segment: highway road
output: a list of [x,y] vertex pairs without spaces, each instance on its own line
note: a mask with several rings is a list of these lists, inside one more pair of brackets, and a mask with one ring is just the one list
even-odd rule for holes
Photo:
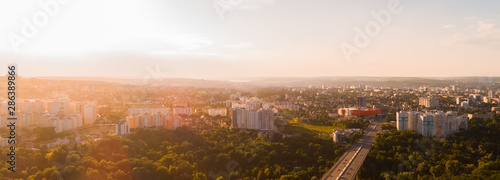
[[364,135],[354,144],[350,147],[347,151],[338,161],[321,179],[324,180],[354,180],[371,148],[373,140],[378,132],[380,132],[383,119],[376,119],[378,120],[373,120],[369,127],[364,130]]

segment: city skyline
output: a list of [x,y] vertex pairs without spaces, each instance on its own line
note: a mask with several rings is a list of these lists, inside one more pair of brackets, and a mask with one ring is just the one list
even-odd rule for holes
[[500,179],[500,69],[500,1],[442,0],[438,1],[390,0],[379,1],[315,0],[105,0],[12,0],[0,2],[0,64],[4,70],[0,72],[0,149],[4,154],[0,159],[4,165],[0,170],[0,179],[12,180],[23,179],[141,180],[276,179],[284,180],[383,179]]
[[[114,2],[78,1],[34,1],[2,2],[0,8],[0,22],[6,25],[0,31],[4,39],[0,44],[1,65],[18,63],[21,76],[35,77],[42,76],[64,76],[142,78],[152,70],[161,72],[165,78],[183,78],[212,79],[232,77],[311,77],[336,76],[416,77],[500,76],[499,66],[500,48],[500,14],[496,9],[500,2],[490,1],[479,4],[466,1],[453,1],[427,2],[406,0],[377,2],[369,1],[353,2],[333,1],[319,1],[304,3],[297,1],[263,0],[249,0],[229,1],[219,0],[159,1],[141,2],[133,0]],[[357,28],[369,36],[367,44],[356,45],[354,40],[358,35]],[[31,24],[35,26],[36,32],[26,35],[22,28]],[[385,17],[383,12],[391,12],[390,18]],[[366,27],[375,33],[366,33]],[[469,68],[477,65],[481,68]]]

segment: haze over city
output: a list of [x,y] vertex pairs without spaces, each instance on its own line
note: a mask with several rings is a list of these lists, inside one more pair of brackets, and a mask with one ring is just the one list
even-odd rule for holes
[[0,3],[0,180],[36,180],[40,179],[77,180],[374,180],[401,179],[424,180],[435,179],[500,179],[500,1],[441,0],[437,1],[411,0],[165,0],[5,0]]
[[[1,67],[14,62],[18,64],[22,76],[65,76],[142,78],[152,70],[161,72],[167,78],[194,78],[207,79],[249,77],[381,76],[417,77],[490,76],[499,76],[500,58],[500,22],[499,1],[483,1],[479,3],[464,0],[424,1],[349,1],[249,0],[232,1],[229,5],[221,6],[219,0],[145,1],[128,0],[98,1],[93,0],[83,1],[71,0],[58,3],[58,8],[46,10],[36,0],[24,1],[0,1],[0,33],[3,39],[0,43]],[[368,24],[378,21],[373,14],[388,10],[390,3],[397,3],[397,13],[392,13],[387,25],[382,24],[379,33],[369,39],[369,43],[347,58],[341,47],[345,43],[355,46],[356,28],[365,31]],[[36,29],[30,38],[22,34],[26,22],[33,23]],[[46,12],[46,23],[40,12]]]

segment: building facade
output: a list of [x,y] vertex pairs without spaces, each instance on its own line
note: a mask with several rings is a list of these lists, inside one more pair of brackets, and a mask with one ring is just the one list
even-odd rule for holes
[[237,108],[232,110],[232,127],[235,128],[247,129],[266,130],[273,130],[274,128],[274,111],[270,109],[249,110],[242,108]]
[[428,112],[416,112],[410,111],[408,112],[402,111],[397,113],[397,130],[413,130],[418,132],[427,137],[443,138],[460,130],[468,130],[468,118],[466,117],[457,116],[457,112],[444,112],[440,111]]
[[118,135],[122,135],[129,134],[130,132],[130,126],[128,121],[127,121],[121,120],[123,121],[119,121],[116,125],[115,130],[115,134]]
[[433,108],[438,107],[440,106],[439,99],[437,96],[431,96],[427,97],[419,98],[419,105],[422,106],[429,108]]
[[409,126],[408,127],[408,122],[409,118],[408,113],[404,112],[406,111],[400,111],[402,112],[397,112],[396,117],[397,119],[396,123],[397,129],[401,131],[402,130],[407,130]]

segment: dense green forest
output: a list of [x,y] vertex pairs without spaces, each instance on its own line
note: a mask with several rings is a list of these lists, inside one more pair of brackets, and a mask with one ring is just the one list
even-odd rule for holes
[[[234,179],[316,179],[321,177],[345,151],[346,147],[335,145],[329,137],[319,136],[314,133],[301,133],[284,137],[280,134],[267,134],[254,131],[220,128],[209,131],[197,132],[181,128],[175,130],[148,130],[140,129],[125,137],[117,136],[75,146],[68,146],[64,145],[59,148],[34,150],[21,148],[17,149],[16,166],[16,172],[12,173],[7,170],[7,162],[0,170],[0,179],[91,179],[95,180],[104,179]],[[1,154],[8,154],[7,149],[3,148]],[[7,156],[1,156],[1,161],[6,162]]]
[[474,119],[469,121],[469,130],[451,135],[442,140],[424,138],[422,135],[414,131],[393,131],[390,133],[380,134],[375,138],[375,143],[364,164],[360,176],[364,179],[500,179],[500,147],[498,144],[500,141],[500,123],[497,122],[499,116],[495,116],[495,120],[486,120]]

